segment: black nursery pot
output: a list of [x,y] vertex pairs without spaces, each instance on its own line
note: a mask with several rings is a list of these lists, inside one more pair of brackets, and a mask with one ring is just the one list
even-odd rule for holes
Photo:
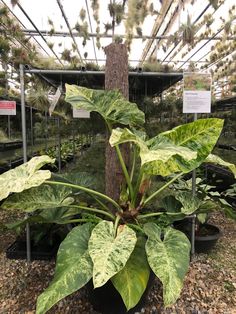
[[[60,244],[62,240],[61,239],[59,236],[55,237],[54,238],[53,244],[49,244],[46,238],[45,238],[37,244],[34,244],[31,240],[31,260],[50,260],[56,257],[57,252]],[[18,239],[8,247],[6,251],[6,257],[9,259],[26,259],[27,257],[26,241],[21,239]]]
[[[205,223],[206,224],[201,224],[198,231],[195,231],[195,252],[198,253],[207,253],[211,251],[211,250],[215,245],[221,234],[220,229],[214,225]],[[179,230],[186,234],[186,235],[189,239],[191,242],[191,232],[192,228],[191,219],[187,218],[184,219],[180,221],[176,221],[173,226],[178,230]]]
[[199,226],[199,231],[195,236],[195,251],[198,253],[206,253],[210,252],[215,245],[221,234],[220,229],[214,225],[210,224],[203,224]]
[[141,310],[146,304],[148,295],[155,282],[155,276],[151,271],[147,287],[140,300],[138,304],[127,312],[126,308],[120,295],[111,282],[109,281],[103,286],[99,288],[94,289],[92,281],[90,281],[87,285],[88,297],[89,301],[93,307],[94,310],[99,312],[103,314],[133,314],[136,312]]

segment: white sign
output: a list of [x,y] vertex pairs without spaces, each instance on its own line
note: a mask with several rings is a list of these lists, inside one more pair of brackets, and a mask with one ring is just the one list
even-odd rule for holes
[[211,113],[211,75],[207,73],[184,73],[184,80],[183,103],[183,113]]
[[73,118],[90,118],[90,112],[87,111],[83,109],[77,109],[73,107]]
[[51,101],[51,103],[49,109],[49,115],[51,116],[60,98],[61,94],[61,89],[62,88],[58,87],[56,92]]
[[16,115],[16,102],[14,101],[0,101],[0,115]]

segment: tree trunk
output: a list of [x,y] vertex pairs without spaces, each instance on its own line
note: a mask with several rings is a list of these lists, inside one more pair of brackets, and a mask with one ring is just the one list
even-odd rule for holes
[[[105,89],[109,90],[114,89],[118,89],[123,95],[127,99],[129,99],[128,67],[128,57],[126,45],[113,43],[105,48],[106,57],[105,80]],[[108,141],[110,134],[107,134],[106,149],[106,155],[105,178],[105,186],[106,194],[110,197],[117,201],[119,200],[120,190],[121,186],[124,181],[124,176],[117,157],[115,149],[111,147]],[[128,165],[129,157],[129,150],[128,145],[122,145],[121,148],[122,155],[125,161],[126,165]]]

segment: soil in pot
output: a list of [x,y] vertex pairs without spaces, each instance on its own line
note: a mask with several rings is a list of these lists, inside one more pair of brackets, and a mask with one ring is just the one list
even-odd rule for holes
[[88,298],[93,307],[94,310],[99,312],[103,314],[133,314],[139,311],[144,307],[147,300],[148,295],[155,282],[155,275],[151,271],[147,287],[138,304],[133,308],[127,312],[126,308],[120,295],[111,282],[109,281],[103,286],[94,290],[92,280],[87,284]]
[[208,253],[215,245],[220,236],[220,229],[217,227],[211,224],[203,224],[201,225],[200,225],[198,230],[196,231],[195,236],[195,251],[198,253]]

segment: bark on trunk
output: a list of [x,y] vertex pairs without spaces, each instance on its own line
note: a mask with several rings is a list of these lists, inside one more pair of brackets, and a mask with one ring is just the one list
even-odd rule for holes
[[[118,89],[123,95],[126,99],[129,99],[128,69],[128,58],[127,49],[124,44],[119,44],[113,43],[105,48],[106,57],[105,80],[105,89],[109,90],[114,89]],[[124,178],[123,173],[118,160],[115,149],[111,147],[108,141],[110,134],[107,134],[106,151],[105,183],[106,194],[112,198],[117,201],[119,200],[120,189]],[[121,149],[122,155],[125,161],[126,165],[128,165],[129,157],[129,152],[128,145],[122,145]]]

